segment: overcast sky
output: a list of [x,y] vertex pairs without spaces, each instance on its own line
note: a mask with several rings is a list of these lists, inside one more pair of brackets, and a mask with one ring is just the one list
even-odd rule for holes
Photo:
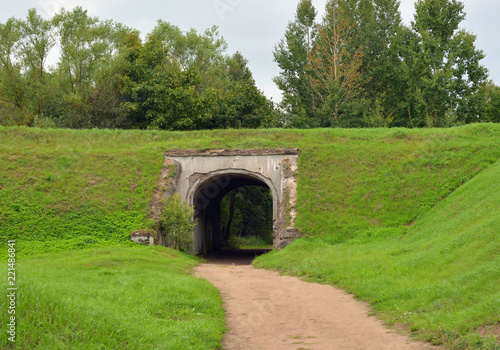
[[[174,1],[138,0],[2,0],[0,22],[4,23],[10,16],[24,18],[30,8],[36,8],[39,13],[48,19],[61,8],[71,9],[76,6],[81,6],[93,16],[97,16],[101,19],[110,19],[136,29],[144,36],[153,29],[158,19],[165,20],[185,30],[192,28],[202,31],[214,25],[218,26],[220,33],[228,43],[228,54],[240,51],[248,60],[258,87],[277,103],[281,98],[281,94],[272,81],[272,77],[278,74],[279,68],[273,60],[272,52],[275,44],[282,38],[289,20],[293,20],[298,0],[180,0]],[[491,79],[500,86],[500,51],[498,25],[496,25],[500,11],[500,0],[464,0],[466,19],[460,26],[477,35],[476,48],[483,50],[486,56],[482,63],[489,69]],[[413,18],[414,8],[414,0],[401,0],[400,10],[404,23],[409,24]],[[313,0],[313,4],[318,11],[318,19],[321,18],[327,0]]]

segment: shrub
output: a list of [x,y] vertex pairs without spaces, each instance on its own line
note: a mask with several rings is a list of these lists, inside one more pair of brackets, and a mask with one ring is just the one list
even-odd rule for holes
[[194,210],[188,203],[184,201],[178,193],[174,193],[173,195],[162,200],[163,208],[160,217],[161,231],[164,236],[168,246],[183,252],[189,253],[193,253],[193,234],[196,223],[193,219]]

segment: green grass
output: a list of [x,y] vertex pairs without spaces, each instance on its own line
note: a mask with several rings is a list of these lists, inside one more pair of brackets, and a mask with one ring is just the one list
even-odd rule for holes
[[[162,164],[164,151],[169,149],[248,148],[300,147],[296,225],[305,237],[279,255],[270,255],[269,259],[282,256],[290,271],[330,283],[336,283],[373,302],[375,308],[383,310],[390,322],[402,321],[424,338],[440,342],[472,342],[478,334],[471,330],[499,322],[476,313],[465,331],[461,328],[465,321],[444,323],[442,328],[420,324],[420,318],[406,316],[404,320],[383,303],[390,299],[380,287],[378,276],[393,270],[409,288],[394,290],[403,296],[417,293],[427,308],[438,307],[433,302],[437,288],[420,288],[397,268],[378,260],[382,256],[388,261],[403,261],[411,267],[423,265],[449,282],[448,272],[439,267],[450,265],[435,249],[413,248],[420,252],[419,259],[408,250],[414,244],[410,239],[429,212],[452,193],[500,158],[500,124],[475,124],[451,129],[354,129],[280,130],[224,130],[185,132],[86,130],[64,130],[0,127],[0,246],[6,247],[8,239],[15,239],[20,269],[19,282],[25,295],[36,296],[42,282],[48,286],[40,294],[41,301],[31,309],[31,329],[37,336],[58,339],[74,324],[89,322],[95,326],[95,333],[113,333],[110,325],[119,315],[103,313],[103,318],[86,316],[80,320],[77,316],[88,307],[92,315],[102,315],[93,307],[91,298],[70,298],[71,284],[82,286],[77,280],[64,277],[82,272],[80,267],[61,262],[61,269],[46,267],[50,259],[56,261],[93,250],[123,249],[124,256],[136,249],[129,241],[130,231],[153,228],[154,224],[149,218],[149,206]],[[472,258],[459,258],[452,265],[458,276],[463,267],[464,280],[477,278],[467,267]],[[470,287],[469,296],[476,292],[487,311],[498,304],[498,299],[482,298],[482,282]],[[127,345],[138,333],[127,325],[114,338]],[[467,251],[478,261],[493,254],[487,244],[480,244],[476,250]],[[368,262],[374,268],[350,273],[351,261]],[[320,251],[336,263],[325,267],[328,272],[315,273],[323,260]],[[60,293],[48,283],[53,277],[69,284]],[[142,347],[155,346],[151,336],[137,337]],[[61,309],[71,310],[71,318],[55,322]],[[89,285],[86,292],[105,293],[104,285]],[[143,324],[157,324],[154,314],[144,314]],[[81,347],[95,348],[92,338],[84,338]],[[442,285],[441,294],[457,288],[455,284]],[[40,317],[44,326],[39,332],[34,323]],[[30,316],[22,310],[29,305],[22,302],[20,308],[22,318]],[[0,249],[0,259],[6,259],[7,249]],[[129,281],[138,280],[137,272],[131,272]],[[211,329],[219,329],[217,320],[211,320]],[[212,294],[211,303],[220,302],[220,298]],[[434,244],[445,252],[444,242]],[[464,314],[471,311],[458,302]],[[93,273],[98,274],[106,268],[96,267]],[[201,285],[191,285],[193,295]],[[458,241],[450,250],[462,248]],[[293,255],[302,256],[302,261],[294,260]],[[373,290],[372,294],[362,294],[362,290]],[[431,241],[426,235],[420,242]],[[45,280],[35,272],[45,273]],[[440,261],[441,265],[431,264],[433,260]],[[485,275],[492,272],[486,268]]]
[[[162,247],[140,247],[111,247],[45,255],[22,260],[17,267],[18,291],[16,349],[191,349],[195,350],[220,348],[222,335],[225,328],[222,301],[216,289],[207,281],[190,276],[191,269],[200,261],[196,258]],[[12,348],[3,333],[0,339],[0,349]],[[1,323],[7,325],[7,314],[2,312]],[[1,298],[1,310],[6,310],[5,298]]]
[[254,263],[257,267],[272,268],[303,277],[308,280],[337,285],[364,300],[368,300],[383,319],[390,324],[398,323],[408,327],[416,337],[437,344],[445,344],[448,348],[499,349],[500,345],[492,333],[488,336],[487,327],[499,324],[500,309],[500,160],[460,188],[420,218],[410,227],[375,228],[367,230],[353,239],[338,244],[335,235],[326,235],[318,238],[300,239],[280,252],[274,252],[258,258]]
[[260,236],[233,236],[230,240],[230,244],[233,248],[238,249],[272,249],[272,243],[270,244]]
[[297,216],[297,225],[304,233],[315,235],[334,233],[340,241],[354,236],[368,227],[398,226],[410,223],[454,190],[499,158],[500,124],[477,124],[451,129],[370,129],[266,130],[234,130],[182,132],[86,130],[53,130],[26,128],[0,128],[0,245],[10,238],[18,239],[19,255],[123,244],[131,231],[150,228],[153,224],[148,218],[150,201],[162,163],[164,150],[178,148],[253,148],[300,147]]

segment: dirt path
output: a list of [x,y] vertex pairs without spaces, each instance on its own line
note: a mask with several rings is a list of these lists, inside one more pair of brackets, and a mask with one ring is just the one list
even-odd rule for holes
[[437,349],[424,343],[410,342],[408,338],[385,328],[381,322],[374,317],[368,316],[370,308],[364,303],[356,300],[351,296],[331,286],[305,282],[295,277],[281,276],[278,273],[255,268],[250,265],[251,257],[235,262],[231,259],[213,259],[196,267],[195,274],[208,280],[220,291],[226,311],[229,331],[224,335],[223,344],[225,350],[241,350],[320,349],[336,349],[343,350],[354,349],[365,350],[392,349],[396,350],[413,349]]

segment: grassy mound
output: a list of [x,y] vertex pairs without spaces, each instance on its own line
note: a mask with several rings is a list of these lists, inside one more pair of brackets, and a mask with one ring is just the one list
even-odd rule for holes
[[[114,247],[49,254],[22,260],[17,266],[18,290],[16,349],[191,349],[195,350],[220,348],[224,325],[224,313],[218,291],[207,281],[189,276],[191,270],[199,260],[163,247],[140,247]],[[4,335],[0,339],[0,348],[5,349],[11,344]],[[4,325],[8,323],[7,314],[2,312],[1,321]],[[7,310],[6,299],[2,297],[1,309]]]
[[130,231],[149,228],[154,224],[148,219],[149,205],[162,163],[164,150],[179,148],[255,148],[300,147],[297,226],[306,234],[319,235],[334,233],[340,242],[370,227],[390,227],[408,224],[500,157],[500,124],[477,124],[451,129],[427,129],[423,130],[385,129],[251,130],[235,130],[183,132],[85,130],[51,130],[27,128],[0,128],[0,244],[5,244],[8,239],[16,239],[20,256],[50,252],[127,244]]
[[[15,239],[20,268],[19,282],[25,297],[19,306],[20,320],[25,319],[26,328],[20,324],[20,336],[27,338],[26,348],[53,339],[54,348],[81,342],[83,348],[113,347],[130,343],[129,348],[155,348],[154,337],[146,334],[143,338],[117,313],[93,307],[93,299],[80,293],[72,299],[73,286],[83,286],[77,279],[80,273],[90,281],[102,277],[106,284],[90,283],[85,293],[98,295],[103,309],[110,310],[104,296],[110,285],[128,280],[127,284],[115,289],[114,294],[141,283],[142,276],[159,288],[164,277],[156,270],[141,269],[141,261],[156,250],[139,250],[146,256],[138,257],[138,270],[130,271],[132,263],[117,264],[118,274],[97,263],[94,270],[70,264],[68,256],[91,261],[98,252],[112,252],[101,256],[113,256],[116,248],[124,257],[137,254],[128,237],[131,231],[150,228],[154,225],[149,218],[149,205],[160,171],[165,150],[181,148],[261,148],[300,147],[297,213],[297,224],[304,236],[317,237],[300,240],[282,253],[270,255],[259,263],[277,267],[340,285],[371,301],[393,321],[405,322],[425,338],[436,342],[475,341],[477,334],[470,330],[495,322],[486,313],[473,316],[475,321],[465,326],[465,321],[436,328],[432,320],[425,319],[432,327],[418,323],[425,318],[414,318],[384,306],[392,300],[389,292],[377,287],[377,273],[382,276],[392,269],[412,270],[413,266],[425,266],[446,278],[451,272],[441,267],[450,265],[458,272],[472,273],[468,267],[471,259],[451,264],[439,254],[410,258],[412,239],[429,211],[460,187],[500,158],[500,124],[477,124],[450,129],[391,129],[245,130],[225,130],[185,132],[85,130],[61,130],[0,127],[0,246],[0,259],[6,261],[8,239]],[[439,307],[440,302],[433,303],[437,288],[418,289],[413,280],[400,273],[408,288],[396,287],[393,292],[403,297],[419,291],[422,307]],[[141,325],[165,325],[152,313],[137,311],[144,318],[139,329],[149,332]],[[357,258],[366,263],[365,257],[373,259],[372,269],[348,273]],[[206,286],[194,283],[186,286],[183,293],[192,293],[194,305]],[[96,327],[95,333],[112,335],[108,344],[103,336],[96,340],[87,335],[90,324]],[[479,261],[489,256],[483,245],[470,253]],[[219,315],[222,309],[220,305],[210,311],[194,311],[204,323],[208,312]],[[487,310],[498,307],[498,297],[491,299],[481,297]],[[212,319],[206,329],[212,329],[221,336],[220,320]],[[386,254],[388,261],[406,261],[408,265],[387,265],[378,259]],[[176,300],[176,290],[164,290],[163,298]],[[155,305],[162,309],[162,302],[146,299],[143,306]],[[325,270],[342,272],[315,272],[319,265],[329,263]],[[211,305],[221,303],[218,295],[210,294]],[[180,280],[189,279],[188,270],[181,268]],[[422,233],[421,243],[430,241],[429,234]],[[110,323],[119,323],[118,333],[114,333]],[[50,265],[50,260],[61,261],[59,272],[57,265]],[[178,263],[170,259],[168,264],[175,270]],[[457,310],[468,310],[463,303],[458,303]],[[459,275],[466,279],[475,280],[475,275]],[[402,305],[401,310],[421,310]],[[301,255],[303,261],[294,260],[293,254]],[[452,251],[462,246],[458,244],[447,248]],[[29,338],[29,334],[37,335],[33,343]],[[443,264],[430,264],[435,258]],[[192,306],[179,302],[180,308]],[[409,247],[400,244],[406,239]],[[453,290],[455,284],[444,286]],[[477,289],[484,287],[478,282]],[[51,286],[52,279],[58,283]]]
[[362,299],[370,301],[374,309],[380,311],[383,318],[389,323],[399,323],[409,327],[418,338],[456,348],[499,349],[492,329],[499,323],[500,307],[500,197],[500,160],[458,189],[435,207],[416,221],[411,227],[373,228],[344,243],[337,243],[336,235],[325,235],[319,238],[299,239],[281,252],[273,252],[257,259],[255,266],[276,269],[304,277],[309,280],[338,285]]

